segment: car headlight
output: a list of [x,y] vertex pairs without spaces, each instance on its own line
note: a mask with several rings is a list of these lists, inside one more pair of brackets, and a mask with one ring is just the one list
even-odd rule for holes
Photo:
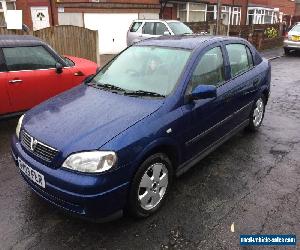
[[76,153],[69,156],[65,161],[62,166],[66,168],[81,172],[94,173],[98,173],[106,171],[113,167],[117,159],[117,157],[115,153],[110,151],[94,151],[90,152],[86,152]]
[[19,140],[20,134],[20,132],[23,120],[24,116],[23,114],[19,119],[16,129],[16,135]]

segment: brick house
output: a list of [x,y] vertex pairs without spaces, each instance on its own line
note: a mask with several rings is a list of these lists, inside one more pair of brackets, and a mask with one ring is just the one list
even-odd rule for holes
[[[75,25],[99,31],[99,46],[101,54],[106,54],[117,53],[126,47],[126,34],[129,27],[134,19],[158,19],[160,15],[164,19],[179,19],[184,22],[215,21],[217,17],[217,0],[16,0],[16,8],[23,10],[23,17],[24,23],[35,30],[54,25]],[[294,0],[221,0],[222,4],[222,11],[221,16],[223,24],[228,25],[271,23],[282,21],[284,17],[291,17],[295,12],[296,5]],[[0,2],[9,2],[7,1],[1,0]]]
[[[225,25],[230,24],[258,24],[275,23],[281,21],[285,15],[286,16],[290,17],[294,15],[296,8],[295,0],[222,0],[222,15],[221,13],[222,20]],[[168,8],[173,8],[172,12],[168,10],[165,17],[170,18],[169,13],[172,13],[171,19],[178,18],[184,22],[203,21],[209,21],[217,19],[217,0],[209,0],[203,1],[191,0],[189,1],[181,1],[180,3],[177,1],[170,1],[167,5]]]

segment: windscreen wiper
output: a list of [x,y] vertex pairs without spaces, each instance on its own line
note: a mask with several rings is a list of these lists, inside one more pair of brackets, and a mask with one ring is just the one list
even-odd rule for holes
[[101,84],[99,84],[98,87],[100,87],[101,89],[101,87],[113,90],[121,91],[125,91],[126,90],[122,88],[117,86],[105,83]]
[[111,84],[103,83],[98,83],[90,82],[90,84],[98,88],[101,88],[113,90],[124,92],[126,90],[122,88]]
[[139,96],[146,96],[161,97],[165,97],[165,95],[162,95],[158,93],[149,91],[139,90],[135,90],[137,91],[126,91],[125,90],[124,95]]

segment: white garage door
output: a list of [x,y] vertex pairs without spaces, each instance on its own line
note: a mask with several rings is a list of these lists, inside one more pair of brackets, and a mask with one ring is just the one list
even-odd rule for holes
[[84,21],[85,27],[94,30],[98,30],[99,36],[99,46],[100,54],[114,54],[118,53],[124,49],[125,49],[127,45],[126,40],[127,32],[129,27],[133,20],[138,18],[138,14],[131,13],[113,14],[106,14],[88,13],[84,13]]

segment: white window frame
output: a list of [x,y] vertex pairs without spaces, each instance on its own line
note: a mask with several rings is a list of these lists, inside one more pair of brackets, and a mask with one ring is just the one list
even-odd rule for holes
[[[235,6],[232,7],[231,18],[231,25],[240,25],[241,23],[241,7]],[[236,20],[235,19],[235,15],[237,17]],[[234,19],[235,21],[235,22],[234,24]]]
[[12,0],[8,1],[4,0],[0,0],[1,5],[2,3],[2,9],[1,7],[0,12],[6,12],[7,10],[7,3],[14,3],[14,9],[16,9],[16,0]]
[[[249,16],[253,16],[253,23],[251,24],[266,24],[266,20],[266,16],[271,16],[271,24],[277,23],[279,20],[278,21],[278,16],[279,12],[274,9],[270,8],[258,7],[248,7],[247,16],[247,24],[249,24]],[[248,13],[252,10],[253,12],[253,14]],[[268,24],[270,23],[267,23]]]
[[[207,16],[208,12],[211,13],[213,13],[213,19],[216,20],[217,18],[217,5],[213,4],[205,4],[205,9],[201,10],[190,10],[190,2],[185,3],[185,7],[186,8],[180,9],[178,4],[177,9],[177,17],[180,18],[180,12],[186,12],[186,20],[180,20],[184,22],[189,22],[190,20],[190,12],[203,12],[205,13],[204,18],[205,16],[204,21],[206,21],[208,20]],[[231,6],[223,5],[222,8],[222,13],[228,13],[230,22],[230,25],[240,25],[241,21],[241,7],[237,6]],[[208,11],[208,5],[215,7],[213,11]],[[184,5],[183,3],[179,3],[183,6]],[[234,21],[235,17],[237,17],[235,21],[235,24]],[[197,3],[192,3],[195,4]]]

